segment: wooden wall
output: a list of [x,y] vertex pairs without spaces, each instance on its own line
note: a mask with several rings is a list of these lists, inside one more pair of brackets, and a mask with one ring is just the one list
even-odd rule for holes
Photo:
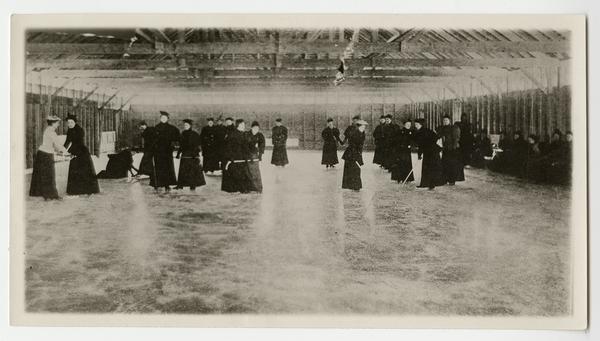
[[320,135],[328,117],[333,118],[341,133],[349,125],[353,116],[358,114],[369,123],[365,145],[366,150],[373,148],[372,132],[381,114],[392,114],[397,123],[418,117],[421,109],[424,113],[428,127],[435,128],[441,124],[442,117],[446,114],[453,116],[454,120],[459,120],[462,113],[467,115],[474,128],[481,129],[485,128],[492,134],[521,130],[525,135],[534,134],[540,135],[543,140],[547,140],[555,127],[564,132],[570,129],[570,87],[552,88],[547,94],[539,90],[516,91],[499,94],[474,96],[458,99],[446,99],[408,104],[377,103],[351,104],[342,103],[316,104],[258,104],[254,103],[242,104],[174,104],[161,106],[154,104],[132,104],[130,114],[134,143],[139,143],[139,137],[135,129],[141,120],[145,120],[150,126],[158,123],[160,109],[171,113],[171,123],[182,129],[182,119],[190,118],[195,121],[195,129],[198,130],[205,125],[208,117],[223,117],[244,118],[248,126],[253,119],[258,121],[265,136],[270,138],[270,131],[277,117],[281,117],[290,132],[290,137],[300,139],[299,147],[303,149],[321,149],[322,143]]
[[383,114],[392,114],[397,119],[405,119],[404,115],[398,111],[400,104],[376,103],[369,104],[246,104],[242,105],[234,104],[203,105],[197,104],[191,106],[181,105],[171,105],[159,107],[152,105],[132,105],[130,116],[132,120],[132,124],[137,126],[141,120],[145,120],[150,126],[159,122],[159,110],[170,112],[170,122],[182,130],[182,120],[188,118],[195,120],[194,129],[198,130],[206,124],[206,119],[210,117],[216,118],[220,116],[224,119],[230,116],[235,119],[242,118],[247,122],[247,129],[253,120],[258,121],[265,136],[269,137],[276,118],[281,117],[284,125],[288,127],[290,138],[299,138],[299,147],[303,149],[320,149],[322,145],[321,132],[325,127],[327,118],[331,117],[342,133],[351,122],[351,118],[358,114],[369,123],[365,145],[366,149],[373,149],[372,130],[378,123],[379,116]]
[[[549,140],[553,130],[557,128],[564,133],[571,129],[571,96],[570,87],[564,86],[560,88],[553,88],[546,93],[540,90],[516,91],[500,94],[466,97],[458,100],[454,99],[407,104],[399,108],[404,117],[418,118],[422,109],[428,127],[434,128],[440,125],[442,118],[446,113],[452,116],[453,106],[459,105],[461,113],[467,114],[469,120],[475,129],[485,129],[491,134],[497,134],[501,132],[506,132],[511,134],[516,131],[520,131],[526,136],[532,134],[538,135],[544,141]],[[460,120],[460,115],[453,117],[454,120]]]
[[86,94],[82,91],[66,89],[53,96],[58,90],[54,87],[28,83],[26,91],[26,110],[25,115],[26,125],[26,167],[30,168],[33,164],[33,158],[42,141],[42,135],[46,125],[46,117],[52,114],[59,116],[62,120],[57,131],[58,135],[65,134],[67,129],[66,120],[67,115],[72,114],[76,115],[80,124],[85,132],[85,143],[92,153],[99,155],[101,133],[107,131],[116,131],[116,148],[129,145],[131,139],[129,112],[113,108],[104,108],[99,110],[101,99],[107,95],[92,96],[84,100]]

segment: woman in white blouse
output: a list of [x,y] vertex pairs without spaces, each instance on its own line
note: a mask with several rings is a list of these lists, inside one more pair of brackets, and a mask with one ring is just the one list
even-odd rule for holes
[[57,127],[59,126],[60,118],[54,115],[47,118],[47,126],[43,134],[42,144],[37,151],[34,162],[29,196],[43,196],[45,200],[60,199],[56,186],[54,157],[54,153],[57,152],[68,156],[68,152],[58,139],[56,132]]

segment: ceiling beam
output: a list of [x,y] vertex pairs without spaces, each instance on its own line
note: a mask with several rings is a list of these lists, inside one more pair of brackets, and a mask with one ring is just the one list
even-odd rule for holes
[[[550,66],[554,67],[560,65],[560,60],[548,57],[546,58],[495,58],[477,59],[463,58],[441,59],[424,59],[374,58],[373,62],[376,67],[490,67],[523,68],[541,66]],[[168,69],[174,69],[180,67],[175,59],[155,60],[133,59],[69,59],[33,60],[28,58],[26,62],[27,70],[59,69],[72,70],[103,70],[112,69],[151,70],[159,68]],[[271,59],[253,60],[242,60],[238,58],[234,61],[227,59],[195,59],[186,56],[186,68],[271,68],[274,64]],[[339,67],[339,59],[296,59],[280,56],[278,61],[282,67],[313,68],[326,68],[330,69]],[[371,59],[364,58],[346,59],[346,63],[349,68],[362,68],[371,66]]]
[[[395,53],[399,52],[418,53],[427,52],[431,53],[440,52],[444,53],[461,52],[489,53],[500,52],[520,52],[527,51],[563,53],[569,53],[569,43],[565,41],[519,41],[515,42],[503,41],[490,41],[434,42],[424,43],[405,41],[399,46],[385,42],[365,42],[355,41],[353,48],[354,52],[367,55],[373,53]],[[271,41],[243,42],[225,42],[178,44],[166,43],[162,50],[166,54],[245,54],[268,53],[293,54],[316,53],[339,53],[340,48],[338,43],[330,41],[312,41],[288,39],[283,39],[277,44]],[[27,54],[122,54],[126,52],[131,55],[140,54],[154,55],[156,51],[155,46],[150,44],[135,44],[129,48],[127,44],[71,43],[31,43],[26,46]]]

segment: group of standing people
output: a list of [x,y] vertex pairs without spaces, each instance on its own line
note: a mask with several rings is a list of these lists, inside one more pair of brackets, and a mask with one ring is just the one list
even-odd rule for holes
[[89,149],[84,144],[85,131],[77,122],[77,117],[73,115],[67,115],[67,130],[65,142],[61,144],[56,131],[62,120],[54,114],[46,118],[47,126],[43,132],[42,143],[35,155],[32,173],[29,196],[42,197],[46,200],[61,199],[56,186],[55,153],[70,157],[66,193],[70,195],[87,195],[99,193],[100,190],[94,165]]
[[[242,119],[226,118],[224,122],[219,118],[216,124],[214,118],[209,118],[199,134],[192,129],[193,120],[184,120],[184,131],[180,134],[177,128],[168,123],[169,116],[167,112],[161,111],[160,123],[151,128],[143,121],[140,126],[144,154],[140,166],[139,173],[150,176],[150,185],[156,189],[163,188],[168,192],[173,184],[178,189],[189,186],[191,190],[206,184],[203,173],[221,172],[222,178],[221,190],[228,192],[262,192],[262,183],[259,165],[265,150],[265,137],[260,131],[260,124],[256,121],[252,122],[250,131],[246,131],[246,122]],[[272,130],[273,152],[271,163],[276,166],[283,167],[289,163],[286,146],[288,137],[288,130],[282,123],[282,119],[278,117]],[[176,144],[180,144],[176,158],[181,158],[179,176],[175,176],[173,157]],[[201,151],[204,165],[199,160]]]

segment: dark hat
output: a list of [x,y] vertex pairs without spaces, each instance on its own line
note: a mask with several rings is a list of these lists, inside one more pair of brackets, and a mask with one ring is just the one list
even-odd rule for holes
[[562,131],[561,133],[560,129],[554,129],[553,134],[555,134],[562,135]]
[[208,121],[213,121],[215,120],[211,117],[206,120]]
[[283,121],[282,120],[281,118],[278,118],[274,121],[279,122]]
[[77,122],[77,117],[74,115],[69,114],[66,119],[69,120],[74,120],[72,121]]
[[426,121],[425,120],[424,118],[417,118],[415,121],[415,123],[420,123],[418,124],[424,125]]
[[139,124],[139,126],[147,126],[147,123],[145,121],[141,121]]
[[447,118],[447,119],[451,120],[450,116],[448,115],[444,115],[443,118]]
[[224,120],[227,120],[234,121],[234,119],[230,117],[228,117]]
[[327,121],[328,122],[332,122],[335,121],[331,118],[328,118]]
[[245,121],[242,119],[238,119],[236,120],[235,121],[236,126],[237,126]]
[[386,118],[388,118],[392,119],[394,117],[390,114],[388,114],[387,113]]
[[164,111],[160,111],[161,116],[165,116],[169,117],[169,113]]
[[380,119],[385,119],[386,117],[386,115],[382,115],[381,114]]
[[356,116],[352,117],[352,120],[360,120],[361,119],[360,115],[354,115]]
[[192,125],[193,121],[194,120],[188,119],[184,119],[183,121],[184,123],[188,123],[188,124]]
[[572,131],[568,131],[564,134],[569,135],[573,135]]
[[253,121],[251,125],[251,127],[257,126],[260,127],[259,123],[257,121]]

